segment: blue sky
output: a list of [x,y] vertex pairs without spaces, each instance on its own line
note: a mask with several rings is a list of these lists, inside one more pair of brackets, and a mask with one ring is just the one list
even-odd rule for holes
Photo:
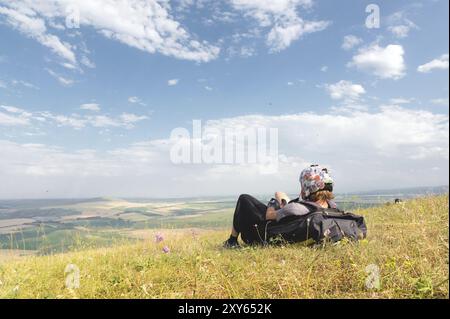
[[[155,0],[123,1],[110,0],[100,1],[49,0],[45,1],[18,0],[13,2],[0,0],[0,140],[3,156],[0,167],[4,182],[0,189],[0,197],[164,196],[231,194],[242,192],[270,192],[281,188],[293,193],[298,189],[297,178],[302,166],[319,161],[332,168],[343,191],[351,191],[410,186],[448,184],[448,0],[399,1],[226,0],[220,1],[186,0],[160,1]],[[216,165],[188,165],[176,167],[169,161],[164,141],[170,144],[170,131],[177,127],[191,128],[192,119],[200,119],[208,126],[269,126],[279,128],[279,150],[284,162],[275,176],[262,176],[252,167]],[[372,2],[380,7],[380,28],[367,29],[365,8]],[[69,28],[66,22],[68,17],[79,21],[79,28]],[[363,171],[357,182],[347,174],[352,170]],[[296,138],[307,131],[307,140]]]

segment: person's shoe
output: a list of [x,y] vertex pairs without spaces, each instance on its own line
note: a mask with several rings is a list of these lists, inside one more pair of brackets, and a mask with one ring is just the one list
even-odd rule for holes
[[227,249],[233,249],[240,248],[240,246],[237,240],[237,238],[230,236],[230,238],[223,243],[223,247]]

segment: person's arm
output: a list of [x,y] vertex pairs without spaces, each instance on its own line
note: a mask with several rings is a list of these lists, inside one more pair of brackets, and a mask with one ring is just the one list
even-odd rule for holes
[[[283,192],[275,192],[274,198],[277,200],[280,205],[281,208],[285,207],[286,205],[290,200],[287,194]],[[276,220],[277,218],[277,212],[274,207],[268,207],[267,211],[266,212],[266,220]]]
[[266,211],[266,220],[276,220],[277,218],[277,211],[272,207],[268,207],[268,209]]
[[309,213],[309,209],[303,205],[296,203],[291,203],[284,206],[284,207],[277,211],[276,212],[274,208],[268,208],[266,212],[266,219],[269,220],[274,220],[279,221],[283,218],[288,216],[297,215],[299,216],[304,215]]

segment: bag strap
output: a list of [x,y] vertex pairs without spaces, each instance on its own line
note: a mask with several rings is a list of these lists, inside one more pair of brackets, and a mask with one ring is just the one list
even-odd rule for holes
[[310,209],[310,213],[317,212],[321,212],[326,214],[328,213],[332,213],[347,214],[342,210],[341,210],[336,207],[324,208],[311,202],[302,200],[299,198],[297,198],[292,200],[288,203],[298,203],[308,207]]
[[297,198],[292,200],[288,203],[296,203],[301,204],[309,208],[310,212],[315,212],[319,210],[319,207],[316,205],[310,202],[299,199],[301,198]]

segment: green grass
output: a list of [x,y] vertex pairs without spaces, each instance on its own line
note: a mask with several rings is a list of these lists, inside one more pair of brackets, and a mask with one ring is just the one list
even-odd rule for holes
[[[307,247],[301,244],[264,248],[247,247],[240,250],[222,250],[220,244],[229,235],[227,230],[204,230],[194,235],[189,229],[171,230],[159,230],[166,237],[162,243],[155,243],[152,238],[154,230],[149,230],[149,239],[132,244],[118,244],[113,247],[37,257],[26,257],[0,264],[0,297],[5,298],[449,298],[448,285],[449,232],[448,195],[411,200],[401,205],[387,205],[356,211],[365,216],[368,227],[368,238],[358,243],[342,242],[337,245],[326,245],[318,247]],[[75,264],[80,269],[80,288],[68,289],[65,285],[65,269],[68,264]],[[368,288],[366,282],[371,275],[365,269],[375,266],[379,268],[379,288]],[[162,253],[162,246],[170,247],[170,254]]]
[[69,227],[65,228],[63,224],[52,227],[45,225],[43,226],[37,226],[19,231],[13,234],[4,234],[0,235],[0,249],[29,250],[35,251],[38,255],[51,254],[83,249],[109,246],[120,240],[124,239],[125,236],[120,235],[116,228],[106,228],[98,229],[94,228],[74,229]]
[[106,217],[71,221],[66,223],[61,223],[36,225],[10,234],[0,234],[0,249],[9,249],[32,250],[37,251],[38,255],[60,252],[66,252],[75,249],[90,247],[92,248],[110,246],[120,239],[126,236],[119,236],[119,230],[142,229],[158,229],[162,228],[167,229],[192,228],[221,228],[231,224],[232,218],[232,210],[228,209],[219,211],[216,207],[216,211],[200,214],[197,216],[185,216],[153,217],[146,220],[139,220],[138,216],[127,219],[110,218]]

